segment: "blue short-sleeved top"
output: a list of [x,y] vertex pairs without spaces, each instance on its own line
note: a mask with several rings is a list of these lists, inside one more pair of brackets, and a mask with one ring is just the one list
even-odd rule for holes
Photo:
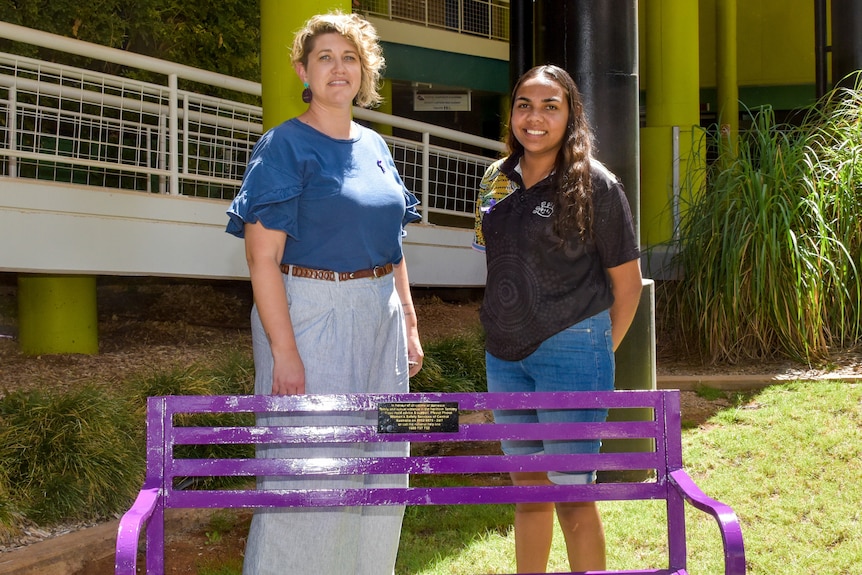
[[282,263],[345,272],[400,262],[402,258],[402,238],[406,224],[421,219],[416,209],[419,200],[404,187],[386,143],[375,131],[358,125],[358,136],[345,140],[334,139],[293,118],[266,132],[255,146],[239,191],[227,212],[229,219],[226,231],[240,238],[244,237],[244,224],[260,222],[268,229],[285,231],[287,237]]

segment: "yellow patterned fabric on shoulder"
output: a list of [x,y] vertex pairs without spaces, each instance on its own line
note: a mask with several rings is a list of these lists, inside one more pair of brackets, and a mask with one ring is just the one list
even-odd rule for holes
[[501,159],[496,161],[488,167],[479,185],[479,190],[476,204],[473,248],[484,251],[485,243],[482,231],[482,219],[496,204],[518,189],[518,185],[510,180],[500,169],[505,159]]

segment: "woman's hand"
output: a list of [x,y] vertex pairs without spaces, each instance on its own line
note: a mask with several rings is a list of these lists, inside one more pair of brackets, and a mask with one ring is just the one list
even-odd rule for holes
[[408,360],[409,376],[411,377],[416,375],[422,368],[424,357],[424,352],[421,346],[418,334],[418,330],[414,329],[408,331]]
[[406,262],[406,258],[402,258],[402,261],[394,266],[395,282],[395,287],[401,301],[407,335],[408,359],[408,371],[411,378],[421,370],[424,356],[418,332],[418,320],[411,296]]
[[305,393],[305,378],[304,365],[297,351],[294,348],[293,353],[274,354],[273,358],[272,389],[272,395],[296,395]]

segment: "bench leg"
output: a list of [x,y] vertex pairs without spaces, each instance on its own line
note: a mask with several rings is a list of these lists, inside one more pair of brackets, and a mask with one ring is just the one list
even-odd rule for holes
[[159,504],[155,509],[147,526],[146,535],[146,571],[147,575],[161,575],[165,573],[165,551],[164,547],[165,527],[165,513],[163,505]]

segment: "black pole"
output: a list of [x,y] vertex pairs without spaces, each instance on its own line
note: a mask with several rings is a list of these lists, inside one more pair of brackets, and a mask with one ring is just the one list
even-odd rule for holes
[[533,0],[510,0],[510,22],[509,26],[510,36],[510,44],[509,49],[510,59],[509,72],[510,80],[509,85],[511,89],[519,77],[533,66]]
[[832,77],[834,86],[855,87],[856,77],[847,77],[862,69],[862,0],[832,0]]
[[640,237],[639,196],[639,122],[637,0],[537,0],[537,63],[551,63],[565,68],[572,76],[582,94],[588,119],[595,133],[595,156],[620,178],[625,188],[635,222],[637,237]]
[[814,7],[815,37],[815,80],[816,96],[818,99],[825,95],[827,88],[827,63],[826,58],[827,53],[826,0],[814,0]]

